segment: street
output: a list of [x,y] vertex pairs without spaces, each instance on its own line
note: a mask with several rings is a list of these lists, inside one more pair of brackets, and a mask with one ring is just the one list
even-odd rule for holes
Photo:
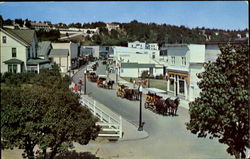
[[[226,151],[227,146],[219,143],[216,139],[212,140],[205,138],[198,138],[193,134],[186,130],[185,122],[189,122],[189,117],[188,110],[182,107],[179,107],[176,117],[164,116],[151,112],[150,110],[144,109],[144,104],[145,96],[143,96],[143,105],[142,114],[144,125],[144,130],[148,132],[149,137],[145,139],[133,141],[113,142],[98,145],[102,150],[104,157],[118,156],[122,158],[164,159],[174,159],[178,158],[201,159],[224,159],[233,158]],[[116,96],[116,85],[114,85],[113,90],[109,90],[97,87],[95,83],[87,81],[87,94],[105,105],[116,113],[120,114],[124,118],[138,126],[139,120],[139,101],[131,101],[117,97]],[[97,69],[97,74],[106,74],[105,67],[100,63]],[[74,81],[77,82],[81,77],[83,80],[83,74],[84,70],[80,70],[80,72],[74,76]]]

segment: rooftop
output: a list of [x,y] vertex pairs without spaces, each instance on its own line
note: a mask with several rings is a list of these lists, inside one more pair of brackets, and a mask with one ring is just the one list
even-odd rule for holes
[[50,41],[41,41],[43,42],[39,42],[38,45],[38,51],[37,49],[38,56],[46,56],[46,52],[49,47],[50,47],[51,43]]
[[35,34],[35,31],[33,30],[28,29],[24,30],[13,29],[9,29],[5,28],[6,29],[2,29],[4,30],[8,33],[15,37],[19,40],[29,45],[31,45],[33,39]]
[[49,57],[64,57],[69,55],[69,50],[67,49],[52,49],[50,53]]

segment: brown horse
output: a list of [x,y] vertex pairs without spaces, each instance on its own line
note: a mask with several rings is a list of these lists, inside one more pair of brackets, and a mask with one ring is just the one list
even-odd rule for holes
[[169,98],[168,97],[165,101],[166,107],[168,114],[173,115],[171,116],[176,116],[177,114],[177,112],[180,101],[179,97],[178,97],[174,100],[173,100]]

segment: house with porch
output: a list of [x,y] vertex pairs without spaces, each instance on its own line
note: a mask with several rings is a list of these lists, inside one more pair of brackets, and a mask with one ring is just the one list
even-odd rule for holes
[[9,72],[18,73],[27,71],[39,73],[40,69],[45,68],[49,68],[50,66],[50,61],[45,59],[42,59],[38,58],[37,54],[38,46],[38,42],[36,34],[34,30],[28,30],[30,29],[24,30],[14,29],[0,28],[0,45],[1,43],[0,51],[1,73]]

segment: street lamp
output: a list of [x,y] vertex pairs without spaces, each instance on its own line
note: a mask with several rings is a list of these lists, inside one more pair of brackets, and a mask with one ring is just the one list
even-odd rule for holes
[[86,95],[86,81],[87,79],[86,78],[87,68],[84,72],[84,95]]
[[139,126],[138,131],[143,131],[142,117],[142,87],[143,86],[139,85],[139,89],[140,103],[139,117]]

